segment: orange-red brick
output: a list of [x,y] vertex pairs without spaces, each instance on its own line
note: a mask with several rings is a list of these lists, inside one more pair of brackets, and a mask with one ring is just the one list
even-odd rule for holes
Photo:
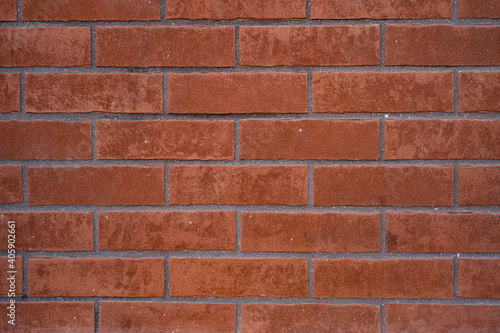
[[500,112],[500,72],[459,72],[459,94],[460,112]]
[[0,21],[17,21],[17,0],[2,0],[0,3]]
[[283,258],[251,259],[221,258],[171,258],[170,263],[170,295],[176,297],[262,297],[307,297],[307,259]]
[[458,279],[459,283],[459,297],[466,298],[500,299],[500,259],[460,259],[459,264],[459,275]]
[[459,18],[500,18],[500,3],[496,0],[459,0]]
[[459,205],[476,205],[481,206],[500,205],[500,166],[459,166]]

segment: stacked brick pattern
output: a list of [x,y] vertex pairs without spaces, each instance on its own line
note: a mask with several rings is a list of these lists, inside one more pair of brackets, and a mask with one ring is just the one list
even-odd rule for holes
[[[0,6],[0,250],[1,332],[27,332],[32,330],[92,332],[325,332],[499,332],[500,318],[500,2],[493,0],[354,1],[350,0],[134,0],[2,0]],[[17,326],[7,325],[7,220],[17,223]]]

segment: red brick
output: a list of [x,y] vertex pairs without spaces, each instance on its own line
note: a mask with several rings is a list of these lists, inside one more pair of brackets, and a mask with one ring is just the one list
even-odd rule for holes
[[160,0],[136,0],[132,1],[126,0],[52,0],[48,2],[44,0],[23,0],[23,21],[99,21],[103,20],[118,21],[149,20],[160,20]]
[[500,306],[476,305],[456,305],[434,304],[386,304],[386,333],[397,333],[401,332],[414,333],[426,332],[430,333],[445,332],[495,332],[500,326]]
[[0,48],[2,51],[0,54],[0,66],[5,67],[33,67],[37,66],[60,67],[91,67],[91,45],[90,28],[70,27],[36,27],[34,28],[0,28]]
[[311,13],[312,19],[401,19],[452,18],[453,0],[436,0],[414,1],[384,0],[375,2],[363,1],[341,0],[312,0],[311,9]]
[[283,159],[297,160],[302,159],[347,160],[379,160],[379,130],[380,126],[378,120],[335,120],[240,120],[240,159],[268,159],[272,160]]
[[23,203],[22,175],[22,166],[0,166],[0,204],[6,204]]
[[36,113],[80,113],[97,112],[120,113],[163,113],[163,87],[161,74],[123,74],[119,73],[107,74],[79,74],[26,74],[26,106],[27,112]]
[[453,74],[449,72],[415,72],[387,73],[372,73],[368,72],[360,73],[313,73],[313,100],[314,112],[346,113],[353,112],[382,112],[386,113],[393,112],[453,112]]
[[500,65],[500,30],[499,26],[462,26],[440,25],[387,25],[386,30],[386,64],[390,66],[398,65],[423,66],[485,66]]
[[102,159],[170,159],[197,160],[234,160],[234,121],[214,121],[202,120],[196,121],[178,120],[123,121],[101,120],[97,122],[97,158]]
[[347,213],[278,213],[256,212],[243,212],[241,216],[241,251],[273,252],[378,252],[380,248],[380,213],[367,214]]
[[294,304],[290,305],[249,303],[242,305],[242,331],[249,333],[272,332],[358,332],[367,333],[380,332],[380,316],[378,307],[358,304],[350,305],[308,304]]
[[4,74],[0,74],[0,113],[11,113],[20,111],[20,74],[14,74],[6,73]]
[[7,321],[11,319],[6,316],[8,312],[8,303],[0,303],[1,310],[0,315],[4,318],[8,318],[0,321],[0,331],[5,332],[61,332],[65,331],[76,332],[94,332],[94,302],[15,302],[16,314],[15,326],[10,325]]
[[385,159],[500,159],[500,120],[445,119],[397,119],[385,121]]
[[[0,296],[7,297],[7,296],[12,297],[12,292],[10,288],[10,280],[6,280],[14,275],[15,277],[15,296],[22,296],[23,292],[23,258],[19,256],[16,256],[13,262],[9,262],[9,257],[0,257]],[[7,273],[9,272],[16,272],[14,273]],[[15,265],[12,267],[9,265]]]
[[161,297],[165,296],[164,281],[164,258],[131,259],[111,258],[80,258],[76,259],[64,258],[35,258],[28,260],[28,289],[30,297],[49,297],[53,296],[76,297],[88,297],[92,296],[111,297]]
[[113,67],[233,67],[235,63],[235,27],[227,26],[206,26],[196,27],[192,26],[176,27],[114,27],[97,27],[97,66]]
[[170,205],[208,205],[212,204],[217,205],[307,205],[308,199],[308,185],[307,166],[170,166],[169,176],[170,192]]
[[121,251],[126,250],[159,251],[199,250],[208,251],[222,250],[236,251],[236,212],[223,212],[211,211],[208,212],[99,212],[99,248],[103,250]]
[[2,229],[0,229],[0,250],[7,250],[7,242],[8,234],[7,221],[15,221],[16,239],[16,250],[23,251],[93,251],[93,218],[92,213],[70,212],[2,212],[0,215],[0,225],[2,225]]
[[453,206],[453,166],[404,166],[399,165],[395,166],[314,166],[314,204],[320,206],[449,206]]
[[196,74],[168,74],[168,89],[169,113],[192,113],[196,114],[205,113],[211,114],[252,113],[307,113],[307,74],[303,73],[218,73]]
[[334,260],[314,259],[314,297],[321,298],[453,298],[453,259],[405,259],[371,260],[339,259]]
[[223,0],[192,0],[188,2],[181,0],[169,0],[167,3],[167,19],[178,19],[201,20],[207,19],[212,20],[256,19],[264,20],[279,19],[306,19],[306,2],[301,0],[284,0],[262,1],[254,1],[234,0],[230,2]]
[[85,166],[83,167],[38,167],[28,168],[28,194],[30,205],[34,206],[43,205],[101,205],[105,206],[114,205],[164,205],[164,166]]
[[460,166],[459,171],[459,205],[476,205],[481,206],[500,205],[500,166]]
[[459,18],[500,18],[500,3],[496,0],[459,0]]
[[406,212],[388,212],[387,217],[387,252],[500,252],[500,214],[482,213],[428,213]]
[[500,98],[498,97],[500,94],[500,73],[496,72],[459,72],[459,81],[460,87],[459,92],[460,112],[500,112]]
[[380,34],[378,25],[360,25],[358,26],[294,26],[240,27],[240,43],[241,65],[246,66],[341,66],[380,65]]
[[17,21],[17,0],[2,0],[0,3],[0,21]]
[[124,332],[171,332],[175,331],[190,332],[236,332],[236,308],[234,304],[179,303],[149,302],[100,302],[99,328],[101,333]]
[[222,258],[171,258],[170,263],[170,295],[174,297],[184,296],[205,297],[257,297],[261,296],[274,297],[307,297],[307,284],[308,276],[306,259],[284,258],[250,259]]
[[0,159],[9,160],[28,160],[32,159],[45,160],[70,160],[75,159],[88,160],[92,159],[92,143],[91,122],[34,121],[21,121],[14,120],[0,122]]
[[459,283],[459,297],[464,298],[500,299],[500,259],[460,259],[459,264],[459,275],[458,279]]

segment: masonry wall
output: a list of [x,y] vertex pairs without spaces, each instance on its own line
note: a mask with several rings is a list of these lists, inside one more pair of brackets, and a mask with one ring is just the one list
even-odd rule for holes
[[[500,332],[500,1],[492,0],[355,1],[351,0],[133,0],[4,0],[0,2],[0,260],[0,332],[50,331],[105,332]],[[9,233],[15,232],[15,260],[9,261]],[[15,298],[15,326],[8,323],[8,303]]]

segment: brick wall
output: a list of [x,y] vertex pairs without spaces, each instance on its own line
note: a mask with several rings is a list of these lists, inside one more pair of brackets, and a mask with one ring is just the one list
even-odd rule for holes
[[[267,0],[1,0],[0,13],[0,332],[50,331],[107,332],[500,332],[500,2],[496,0]],[[16,326],[8,325],[8,221],[16,221]]]

